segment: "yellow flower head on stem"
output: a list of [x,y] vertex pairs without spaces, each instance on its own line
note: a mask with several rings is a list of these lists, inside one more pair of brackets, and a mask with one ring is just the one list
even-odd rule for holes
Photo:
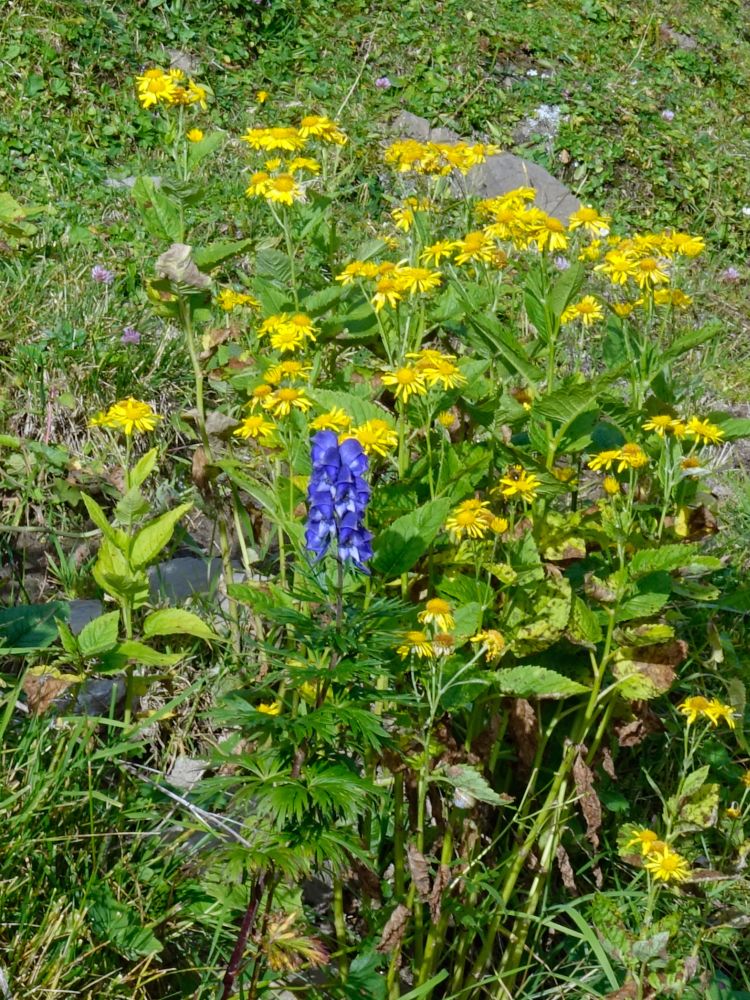
[[381,380],[384,385],[393,388],[396,398],[406,403],[412,395],[424,395],[428,392],[424,374],[415,366],[404,366],[392,372],[386,372],[381,375]]
[[194,143],[200,142],[204,137],[204,134],[202,130],[198,128],[191,128],[186,134],[186,139],[191,142]]
[[658,835],[649,829],[645,828],[633,830],[633,836],[625,845],[626,849],[633,847],[638,847],[643,855],[647,855],[654,849],[654,845],[660,843]]
[[273,416],[278,417],[288,416],[293,408],[305,412],[311,408],[312,404],[305,394],[304,390],[291,387],[282,387],[275,390],[262,401],[263,408],[271,412]]
[[441,598],[433,598],[426,602],[424,610],[418,614],[418,621],[423,624],[433,624],[442,632],[447,632],[453,628],[455,624],[452,607],[448,602]]
[[595,236],[607,234],[609,230],[610,216],[599,213],[595,208],[588,206],[582,206],[570,215],[569,219],[568,228],[572,231],[580,227],[589,233]]
[[721,443],[721,440],[724,436],[724,431],[716,425],[706,420],[702,420],[694,416],[689,418],[686,424],[686,435],[694,437],[699,443],[717,445]]
[[535,497],[541,482],[537,477],[525,470],[520,466],[511,466],[505,476],[500,478],[499,485],[494,491],[507,498],[511,498],[519,495],[523,501],[530,503]]
[[653,851],[649,856],[644,866],[656,881],[669,882],[683,882],[690,876],[690,866],[686,859],[665,844],[662,849]]
[[333,407],[331,410],[320,415],[311,421],[310,427],[314,430],[330,430],[338,433],[348,430],[351,424],[351,419],[341,407]]
[[488,509],[488,502],[475,499],[469,499],[458,505],[447,518],[445,526],[455,540],[460,540],[464,537],[475,539],[484,538],[489,530],[493,516]]
[[417,630],[412,630],[405,633],[402,643],[397,647],[396,651],[401,658],[405,659],[412,654],[416,655],[419,658],[434,657],[434,650],[432,644],[424,632]]
[[129,437],[135,431],[142,432],[153,431],[161,417],[155,413],[150,405],[130,397],[125,400],[116,403],[106,412],[105,425],[122,431]]
[[352,438],[358,441],[367,455],[375,454],[384,457],[398,445],[398,435],[396,431],[386,420],[374,418],[342,434],[342,440]]
[[504,638],[500,632],[494,629],[487,629],[479,632],[470,638],[470,642],[477,644],[482,643],[485,647],[485,657],[488,662],[501,656],[506,644]]

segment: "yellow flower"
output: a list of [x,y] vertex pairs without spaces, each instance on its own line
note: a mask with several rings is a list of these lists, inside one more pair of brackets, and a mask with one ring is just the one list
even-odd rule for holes
[[257,171],[251,175],[250,180],[245,192],[246,196],[251,197],[259,197],[264,196],[271,180],[271,178],[267,171]]
[[430,387],[439,383],[445,390],[465,385],[467,381],[466,377],[461,373],[454,361],[447,357],[439,357],[423,365],[418,363],[417,367],[422,371],[427,382]]
[[648,464],[648,457],[638,444],[632,443],[625,443],[619,451],[618,457],[619,463],[617,468],[617,472],[623,472],[626,468],[635,469],[640,468]]
[[633,830],[634,835],[625,845],[626,849],[635,846],[639,848],[642,854],[647,856],[653,849],[654,845],[660,842],[658,836],[655,832],[645,828]]
[[430,206],[429,200],[424,198],[420,199],[412,196],[405,199],[404,204],[392,210],[390,214],[397,228],[405,232],[410,230],[414,222],[415,212],[428,210]]
[[588,295],[583,297],[579,302],[572,305],[565,309],[561,318],[562,323],[568,323],[580,318],[584,327],[589,327],[596,321],[602,319],[604,314],[600,304],[593,296]]
[[355,427],[343,435],[344,439],[352,438],[358,441],[367,455],[376,454],[386,458],[388,451],[394,450],[398,443],[398,434],[389,423],[381,419],[375,418]]
[[298,171],[305,170],[313,174],[319,174],[321,167],[317,160],[309,157],[295,157],[288,163],[288,172],[292,175]]
[[594,261],[598,259],[602,251],[602,240],[598,239],[594,239],[586,246],[582,248],[578,256],[578,261]]
[[475,499],[469,499],[459,504],[451,513],[447,519],[445,526],[455,540],[460,540],[465,536],[474,539],[484,538],[490,528],[490,523],[493,516],[488,509],[489,503]]
[[655,880],[667,883],[671,881],[678,882],[684,881],[690,876],[690,866],[686,859],[666,845],[661,850],[653,851],[644,866],[651,874]]
[[674,289],[665,288],[655,290],[654,295],[654,301],[656,305],[664,305],[673,306],[679,309],[687,309],[692,305],[693,299],[679,289]]
[[492,262],[496,249],[493,239],[486,231],[475,231],[469,233],[460,240],[455,241],[456,257],[456,263],[461,264],[475,261]]
[[686,435],[695,437],[698,443],[719,445],[724,435],[724,431],[714,424],[694,416],[688,419],[686,426]]
[[310,425],[311,429],[316,430],[331,430],[337,432],[345,431],[350,427],[352,420],[341,407],[334,407],[329,411],[320,415],[313,420]]
[[235,292],[233,289],[222,289],[216,297],[216,301],[220,308],[228,312],[242,306],[247,306],[251,308],[257,308],[261,305],[254,296],[248,294]]
[[750,770],[746,770],[742,776],[741,781],[746,787],[750,788]]
[[373,262],[365,261],[353,261],[347,265],[341,273],[334,279],[344,285],[353,284],[357,278],[371,279],[377,277],[379,273],[379,266]]
[[283,204],[290,206],[296,201],[301,200],[304,195],[303,189],[290,173],[284,173],[269,179],[266,184],[262,193],[267,201]]
[[279,715],[281,711],[281,702],[278,700],[267,703],[261,703],[255,706],[256,711],[265,714],[273,716]]
[[200,142],[204,138],[204,134],[202,130],[197,128],[191,128],[186,134],[186,139],[191,142],[195,143]]
[[447,633],[438,633],[433,636],[432,645],[434,654],[438,656],[447,656],[454,652],[455,646],[455,640],[453,636]]
[[195,83],[190,79],[188,87],[185,103],[190,104],[198,103],[203,110],[207,110],[207,90],[202,86]]
[[257,91],[255,96],[257,103],[261,104],[265,103],[269,96],[269,92],[262,90]]
[[613,476],[606,476],[603,481],[602,484],[604,490],[608,495],[613,496],[618,495],[621,489],[619,481]]
[[741,818],[742,812],[741,808],[735,803],[726,808],[726,816],[730,819],[735,820]]
[[274,391],[273,386],[262,383],[254,388],[251,393],[251,397],[247,405],[253,410],[255,409],[258,404],[264,404],[265,400],[269,398]]
[[665,433],[672,430],[674,419],[666,414],[661,415],[656,415],[650,418],[647,422],[642,425],[643,429],[647,431],[652,431],[664,438]]
[[604,262],[595,266],[594,271],[600,271],[608,277],[613,284],[620,284],[625,285],[629,277],[635,277],[635,261],[631,255],[620,251],[610,251],[605,255]]
[[451,605],[446,601],[440,598],[434,598],[427,601],[425,605],[425,609],[418,614],[418,621],[423,624],[434,624],[441,632],[446,632],[453,628],[455,624]]
[[234,435],[245,439],[250,438],[258,439],[262,437],[266,437],[274,431],[274,424],[267,420],[261,415],[252,415],[245,418],[238,428],[233,431]]
[[420,260],[422,260],[429,264],[439,265],[442,259],[451,257],[453,253],[459,244],[455,241],[441,240],[425,247],[420,256]]
[[567,249],[568,240],[563,223],[557,219],[544,213],[540,212],[535,219],[530,235],[531,240],[536,243],[539,251],[547,249],[551,252]]
[[591,459],[587,464],[589,468],[595,471],[603,469],[610,470],[614,462],[620,458],[620,449],[610,449],[601,451]]
[[257,128],[251,129],[241,137],[241,141],[245,141],[254,149],[269,151],[278,150],[293,152],[301,150],[305,144],[305,139],[295,127],[274,127],[272,128]]
[[115,403],[106,413],[106,425],[123,431],[128,437],[132,435],[134,430],[140,432],[153,431],[161,417],[155,413],[150,405],[130,397],[125,400]]
[[638,305],[642,304],[642,300],[640,299],[635,302],[628,302],[616,303],[611,306],[616,315],[621,318],[625,318],[631,314]]
[[375,286],[375,293],[371,300],[372,305],[376,312],[379,312],[386,304],[393,308],[403,299],[404,293],[404,288],[400,281],[396,278],[389,275],[385,275],[378,280]]
[[428,292],[440,286],[442,279],[440,272],[421,267],[399,266],[395,273],[396,279],[404,290],[413,293],[419,292],[423,293]]
[[653,257],[646,257],[638,260],[634,263],[633,276],[635,281],[641,289],[650,288],[662,283],[668,282],[669,278],[667,274],[662,268],[658,260]]
[[98,411],[94,416],[89,419],[88,424],[88,428],[105,427],[109,426],[106,411]]
[[344,145],[347,141],[347,137],[337,124],[325,116],[318,116],[310,115],[304,117],[300,123],[299,133],[304,139],[313,138],[339,145]]
[[526,502],[531,502],[535,497],[541,482],[536,476],[527,472],[520,466],[511,466],[505,476],[500,479],[500,484],[495,491],[508,498],[518,495]]
[[671,233],[669,237],[671,243],[676,253],[690,257],[695,257],[701,254],[705,249],[705,240],[701,237],[683,233]]
[[490,530],[497,535],[502,534],[508,530],[509,522],[506,518],[499,516],[493,516],[489,524]]
[[274,171],[278,170],[281,166],[283,161],[280,157],[275,157],[269,159],[264,162],[264,168],[268,171]]
[[300,344],[309,339],[314,342],[316,339],[315,335],[317,331],[310,317],[302,313],[291,314],[285,313],[279,313],[271,316],[264,320],[258,330],[258,338],[262,339],[265,335],[270,334],[272,346],[276,346],[273,337],[282,334],[286,335],[281,339],[289,343],[296,339]]
[[268,410],[276,417],[287,416],[294,407],[304,412],[310,409],[312,404],[305,394],[304,390],[291,387],[281,387],[272,392],[262,403],[264,409]]
[[295,359],[287,359],[268,369],[265,375],[265,380],[273,385],[279,384],[283,378],[288,378],[294,380],[299,378],[303,380],[312,369],[312,365]]
[[505,639],[499,631],[492,629],[488,629],[478,632],[469,640],[473,643],[482,643],[485,648],[485,655],[487,662],[500,657],[505,646]]
[[708,700],[702,696],[690,696],[677,706],[677,711],[686,716],[687,726],[695,723],[699,716],[705,715],[706,711],[710,704]]
[[395,397],[406,403],[412,394],[425,395],[427,391],[424,374],[415,366],[404,366],[392,372],[386,372],[381,375],[381,382],[388,387],[394,387]]
[[482,144],[420,142],[412,138],[394,141],[385,152],[385,162],[395,164],[401,172],[413,171],[417,173],[441,176],[449,175],[454,168],[465,174],[472,167],[482,162],[496,151],[496,147]]
[[[701,461],[697,456],[692,455],[683,459],[680,464],[680,468],[689,475],[692,469],[693,470],[701,468]],[[691,478],[698,478],[695,476],[691,476]]]
[[611,216],[600,214],[595,208],[588,206],[582,206],[570,215],[568,227],[571,231],[581,227],[588,232],[595,236],[608,233],[609,225],[611,220]]
[[449,430],[453,426],[455,419],[453,412],[448,410],[440,412],[437,416],[436,419],[439,425],[447,430]]
[[147,109],[161,102],[168,104],[173,104],[177,84],[172,76],[157,68],[147,70],[142,76],[136,76],[137,95],[142,106]]
[[300,333],[289,326],[285,326],[271,334],[270,343],[273,349],[282,352],[292,352],[304,348],[304,339]]
[[704,708],[703,713],[709,720],[714,729],[720,720],[724,720],[731,729],[736,729],[736,721],[734,715],[734,710],[732,706],[721,703],[718,699],[711,699],[707,706]]
[[422,658],[434,656],[434,650],[430,641],[423,631],[415,630],[411,630],[404,634],[402,644],[397,647],[396,651],[401,658],[405,659],[412,653],[421,659]]

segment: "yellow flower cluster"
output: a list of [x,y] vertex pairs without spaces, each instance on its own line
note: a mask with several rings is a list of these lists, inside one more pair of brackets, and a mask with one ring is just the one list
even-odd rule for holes
[[473,498],[461,503],[454,509],[446,520],[445,527],[455,541],[459,541],[466,537],[473,539],[481,539],[491,532],[496,535],[500,535],[508,530],[509,523],[506,518],[495,515],[489,508],[489,502]]
[[576,303],[569,306],[562,312],[561,321],[564,325],[580,319],[584,327],[588,327],[597,321],[603,319],[604,314],[600,304],[592,295],[587,295]]
[[416,212],[422,212],[428,210],[431,205],[429,199],[421,198],[411,196],[406,198],[402,206],[398,207],[391,212],[391,218],[394,220],[395,226],[405,232],[410,230],[414,222]]
[[216,301],[222,310],[230,312],[239,307],[246,306],[253,308],[259,308],[260,304],[254,296],[244,293],[240,293],[228,288],[220,291],[216,297]]
[[716,727],[720,720],[725,721],[730,728],[734,729],[736,725],[733,707],[725,704],[716,699],[709,700],[702,696],[691,696],[677,706],[677,710],[686,717],[688,725],[695,723],[699,717],[708,719],[712,727]]
[[314,342],[316,338],[316,329],[310,317],[302,313],[291,314],[281,313],[272,316],[263,321],[258,330],[258,340],[269,335],[271,347],[275,350],[282,352],[292,352],[303,349],[308,341]]
[[341,435],[341,440],[352,438],[358,441],[367,455],[375,454],[384,457],[398,445],[398,435],[394,428],[385,419],[374,418],[349,430]]
[[437,385],[444,389],[456,388],[466,384],[466,379],[457,366],[455,356],[446,354],[434,349],[425,349],[406,355],[415,361],[412,365],[405,365],[390,372],[386,372],[381,375],[381,380],[384,385],[393,388],[396,398],[406,403],[411,395],[426,395],[429,389]]
[[450,143],[422,142],[412,139],[394,141],[385,151],[385,162],[396,166],[400,172],[412,172],[425,175],[446,176],[456,169],[465,175],[471,168],[484,162],[487,157],[498,152],[498,147],[486,144],[470,144],[463,142]]
[[328,144],[342,145],[346,143],[347,137],[337,124],[325,116],[308,115],[304,117],[298,126],[277,126],[265,128],[260,127],[250,129],[240,138],[253,149],[269,152],[273,151],[296,152],[304,148],[309,140],[317,140]]
[[652,417],[642,425],[644,430],[653,432],[662,437],[667,433],[671,433],[677,438],[692,437],[700,444],[720,445],[725,432],[716,425],[707,420],[694,416],[685,421],[673,417],[667,414],[661,414]]
[[619,448],[603,450],[587,462],[589,468],[596,471],[603,469],[610,470],[615,462],[617,464],[617,472],[622,472],[627,469],[637,469],[647,465],[649,461],[648,457],[641,447],[635,443],[626,443]]
[[100,412],[88,422],[91,427],[102,427],[120,430],[130,437],[134,431],[142,432],[153,431],[161,418],[152,408],[149,404],[130,397],[113,405],[105,412]]
[[671,881],[678,882],[684,881],[690,876],[690,865],[684,857],[670,848],[665,842],[661,841],[656,833],[646,828],[636,828],[633,832],[633,837],[625,844],[626,848],[635,847],[639,848],[643,856],[647,859],[644,866],[656,881],[662,881],[666,883]]
[[172,69],[165,71],[159,68],[151,68],[135,78],[138,98],[144,109],[163,103],[167,105],[188,105],[199,104],[202,109],[207,109],[207,90],[190,79],[179,69]]

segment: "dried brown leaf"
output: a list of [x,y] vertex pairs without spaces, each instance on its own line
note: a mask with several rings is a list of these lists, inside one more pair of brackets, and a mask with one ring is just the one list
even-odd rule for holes
[[556,851],[556,858],[564,886],[574,895],[578,895],[578,890],[575,880],[573,868],[568,854],[563,845],[559,844]]
[[595,850],[599,845],[598,831],[602,824],[602,814],[601,805],[594,788],[594,773],[586,763],[584,757],[588,749],[582,744],[578,746],[573,765],[573,777],[578,799],[579,806],[587,826],[586,836]]
[[607,775],[614,781],[617,781],[617,777],[611,752],[608,746],[601,750],[601,760],[602,768]]
[[616,723],[613,728],[620,746],[626,748],[637,746],[650,735],[663,730],[663,724],[649,707],[647,702],[633,702],[631,705],[635,718]]
[[403,904],[399,904],[395,909],[384,926],[380,941],[376,950],[383,953],[391,952],[399,948],[404,937],[410,914],[410,909]]
[[535,709],[527,699],[517,698],[509,701],[509,707],[508,730],[510,737],[516,748],[521,769],[525,772],[530,771],[537,749],[538,729]]
[[433,922],[437,922],[441,913],[442,901],[445,891],[450,883],[451,873],[450,865],[445,864],[440,864],[432,886],[430,894],[429,901],[430,912]]
[[65,693],[67,689],[80,680],[76,675],[60,675],[59,671],[54,670],[44,673],[27,672],[22,684],[29,708],[33,714],[38,715],[44,714],[48,710],[55,700]]
[[592,573],[586,573],[584,580],[584,588],[586,595],[601,603],[614,603],[617,599],[617,594],[615,590],[607,585]]
[[191,474],[193,482],[198,489],[204,496],[208,492],[210,481],[209,474],[209,465],[205,450],[202,446],[197,446],[193,454]]
[[352,869],[354,878],[364,894],[371,899],[376,901],[382,904],[382,894],[381,890],[380,879],[376,872],[363,862],[355,858],[352,862]]
[[159,277],[167,279],[177,284],[183,284],[201,290],[209,288],[211,284],[211,279],[198,269],[192,258],[192,246],[180,243],[173,243],[167,251],[160,255],[156,262],[156,272]]
[[413,883],[420,898],[423,900],[429,899],[431,889],[430,882],[429,867],[426,859],[423,854],[416,849],[412,844],[407,847],[407,860],[409,869]]

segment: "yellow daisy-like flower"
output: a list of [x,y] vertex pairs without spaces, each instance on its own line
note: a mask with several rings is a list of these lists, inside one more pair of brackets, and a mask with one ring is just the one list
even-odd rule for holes
[[478,632],[469,640],[473,643],[482,643],[485,647],[485,657],[488,662],[500,657],[505,647],[505,640],[501,633],[494,629],[489,629]]
[[741,781],[746,787],[750,788],[750,769],[741,776]]
[[257,171],[251,175],[248,186],[245,191],[246,196],[251,197],[260,197],[265,196],[266,191],[271,180],[271,177],[267,171]]
[[148,70],[141,76],[136,77],[137,96],[142,106],[147,109],[161,102],[172,104],[174,100],[177,84],[174,78],[159,68],[153,68]]
[[454,413],[448,410],[449,411],[443,411],[438,414],[436,418],[438,424],[447,430],[451,429],[456,419]]
[[254,149],[267,151],[280,150],[290,152],[300,151],[305,146],[306,140],[295,127],[274,127],[272,128],[257,128],[251,129],[240,138]]
[[333,407],[331,410],[316,417],[310,424],[311,429],[316,430],[330,430],[338,433],[347,430],[351,424],[351,419],[341,407]]
[[481,501],[477,499],[469,499],[459,504],[451,513],[446,521],[445,528],[453,536],[454,540],[460,540],[466,536],[473,539],[480,539],[485,537],[490,528],[490,523],[493,516],[488,509],[489,505],[486,501]]
[[602,252],[603,243],[601,239],[594,239],[586,246],[581,249],[577,259],[580,261],[594,261],[598,260]]
[[456,264],[462,264],[479,261],[488,263],[492,262],[496,251],[495,243],[489,234],[485,231],[478,230],[470,233],[455,242],[456,258]]
[[506,518],[499,516],[493,516],[489,524],[490,530],[494,533],[498,535],[502,534],[508,530],[509,526],[509,522]]
[[616,315],[621,318],[625,318],[629,316],[638,305],[642,304],[642,298],[634,302],[628,302],[616,303],[611,306]]
[[353,284],[356,279],[373,279],[379,275],[379,267],[376,263],[367,261],[353,261],[347,265],[341,273],[336,276],[335,280],[343,285]]
[[652,851],[644,866],[648,870],[655,880],[667,883],[671,881],[676,882],[686,881],[690,874],[690,865],[683,856],[665,845],[661,850]]
[[269,436],[275,428],[273,423],[267,420],[261,415],[252,415],[245,418],[240,425],[233,431],[233,435],[247,439],[249,438],[258,439]]
[[385,420],[375,418],[355,427],[343,435],[343,439],[352,438],[358,441],[367,455],[375,454],[384,457],[398,445],[398,435],[394,428]]
[[269,159],[264,162],[264,168],[268,171],[274,171],[278,170],[281,166],[283,161],[280,157],[276,157]]
[[619,449],[617,472],[621,472],[627,469],[636,469],[647,465],[649,461],[648,457],[638,444],[632,443],[626,443]]
[[606,476],[602,482],[602,486],[605,492],[610,496],[615,496],[619,494],[621,490],[620,482],[613,476]]
[[251,397],[247,404],[253,411],[258,405],[263,405],[266,400],[271,396],[274,391],[273,386],[263,383],[254,388],[251,393]]
[[232,289],[223,289],[216,295],[216,301],[221,309],[228,312],[242,306],[247,306],[251,308],[259,308],[260,304],[258,300],[252,295],[237,292]]
[[570,215],[569,219],[568,228],[572,231],[580,227],[595,236],[603,234],[607,234],[611,220],[610,216],[599,213],[595,208],[588,206],[582,206]]
[[204,134],[202,130],[198,128],[191,128],[186,134],[186,139],[191,142],[195,143],[200,142],[204,138]]
[[462,386],[467,383],[467,379],[460,371],[454,361],[447,357],[439,357],[433,361],[423,364],[418,364],[417,367],[422,371],[427,382],[430,387],[439,384],[446,390]]
[[631,255],[620,251],[610,251],[605,255],[604,262],[595,266],[594,270],[599,271],[606,275],[613,284],[618,284],[625,285],[628,279],[635,276],[635,260]]
[[303,198],[304,193],[302,188],[291,174],[283,173],[269,179],[265,185],[262,193],[266,200],[272,202],[290,206]]
[[589,295],[583,297],[580,301],[566,308],[562,314],[561,319],[562,323],[569,323],[579,319],[584,327],[588,327],[597,321],[603,319],[604,314],[600,304],[593,296]]
[[265,103],[270,95],[268,91],[260,90],[256,92],[255,98],[257,103],[261,104]]
[[458,245],[456,241],[442,240],[425,247],[420,255],[420,259],[429,264],[439,265],[440,261],[451,257]]
[[637,260],[634,265],[633,276],[635,281],[641,289],[652,288],[658,285],[669,281],[668,275],[662,268],[659,261],[653,257],[647,257]]
[[587,465],[591,470],[598,471],[605,468],[608,472],[612,467],[613,463],[620,458],[620,449],[608,449],[600,452],[588,461]]
[[689,418],[686,424],[686,435],[694,437],[700,443],[718,445],[724,436],[724,431],[716,425],[700,418],[694,416]]
[[278,385],[285,377],[293,381],[297,379],[304,379],[312,369],[312,365],[296,359],[287,359],[269,368],[266,372],[265,377],[266,381],[273,385]]
[[299,133],[304,139],[313,138],[337,145],[344,145],[347,141],[347,137],[337,124],[327,117],[310,115],[303,118],[299,126]]
[[662,288],[654,290],[654,301],[656,305],[663,306],[672,306],[679,309],[687,309],[692,305],[693,299],[689,296],[679,289]]
[[270,343],[273,349],[283,353],[286,352],[293,352],[304,348],[304,339],[300,332],[288,326],[285,326],[271,334]]
[[404,366],[393,371],[381,374],[381,382],[388,387],[393,387],[396,398],[406,403],[411,395],[424,395],[428,392],[424,374],[415,366]]
[[427,268],[404,266],[399,266],[396,270],[395,275],[402,288],[410,293],[426,293],[440,286],[443,276],[438,272]]
[[293,175],[298,171],[306,171],[313,174],[320,174],[321,167],[320,163],[315,159],[308,157],[295,157],[288,163],[288,172]]
[[695,257],[701,254],[705,249],[705,240],[701,237],[683,233],[671,233],[669,239],[676,253],[690,257]]
[[258,705],[254,706],[257,712],[273,716],[279,715],[281,711],[281,702],[277,699],[276,701],[267,703],[259,703]]
[[703,713],[709,720],[714,729],[720,720],[724,720],[731,729],[736,729],[736,723],[734,710],[732,706],[722,703],[717,699],[711,699],[708,704]]
[[564,224],[559,220],[542,212],[535,216],[535,223],[530,235],[532,241],[536,243],[540,251],[547,249],[551,252],[564,250],[569,246]]
[[399,302],[403,300],[404,294],[404,289],[402,284],[397,278],[387,274],[378,280],[375,286],[375,293],[371,299],[371,303],[376,312],[380,312],[386,304],[393,308],[395,308]]
[[198,103],[203,110],[207,110],[207,101],[208,91],[202,86],[190,80],[188,86],[185,103],[188,105]]
[[316,341],[315,335],[317,331],[310,317],[302,313],[291,314],[287,313],[279,313],[268,317],[260,326],[257,333],[259,340],[268,334],[272,335],[287,332],[303,341],[307,340]]
[[691,696],[686,699],[677,706],[677,711],[686,716],[687,724],[689,725],[694,724],[701,715],[705,715],[706,711],[710,705],[709,700],[702,696]]
[[396,649],[397,654],[404,660],[412,654],[421,659],[426,657],[430,658],[434,656],[434,650],[431,642],[423,631],[415,630],[411,630],[404,634],[403,641]]
[[106,426],[121,430],[129,437],[134,431],[143,432],[153,431],[161,417],[157,415],[149,404],[130,397],[125,400],[117,402],[106,413]]
[[674,419],[670,415],[664,414],[662,415],[656,415],[652,417],[645,423],[642,426],[644,430],[654,432],[661,437],[664,437],[665,433],[672,430]]
[[499,480],[500,485],[494,490],[507,498],[519,496],[526,502],[531,502],[535,497],[541,482],[535,475],[527,472],[520,466],[512,466],[505,475]]
[[654,848],[654,844],[660,843],[658,835],[654,832],[646,828],[633,830],[634,835],[625,845],[626,849],[633,847],[638,847],[643,855],[647,856]]
[[433,624],[442,632],[447,632],[453,628],[455,624],[452,607],[448,602],[440,598],[434,598],[427,601],[425,605],[425,609],[418,614],[418,621],[423,624]]
[[742,814],[742,811],[736,803],[734,803],[727,808],[725,813],[728,818],[734,820],[741,818]]
[[275,390],[263,400],[262,406],[276,417],[281,417],[289,415],[292,409],[297,408],[304,413],[311,408],[312,404],[305,394],[304,390],[291,387],[282,387]]
[[106,427],[108,426],[107,421],[107,411],[98,411],[95,415],[88,420],[88,428]]

